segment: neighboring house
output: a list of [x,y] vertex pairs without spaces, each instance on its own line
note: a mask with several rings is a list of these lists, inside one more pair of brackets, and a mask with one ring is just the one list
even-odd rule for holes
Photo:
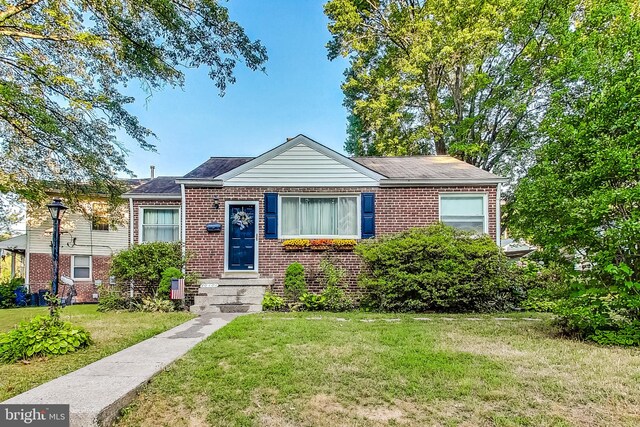
[[[374,157],[348,158],[300,134],[283,144],[255,158],[235,157],[213,157],[182,177],[159,177],[128,192],[131,223],[128,237],[131,244],[153,241],[182,241],[185,251],[191,254],[186,269],[201,276],[201,283],[216,287],[223,284],[232,285],[240,278],[246,282],[253,279],[256,284],[271,284],[276,292],[281,292],[285,268],[296,260],[305,266],[311,280],[310,287],[318,290],[319,284],[313,280],[319,261],[327,254],[313,251],[288,252],[281,246],[284,239],[346,238],[359,240],[443,221],[454,226],[489,234],[499,243],[499,201],[502,178],[448,156]],[[361,262],[353,252],[334,252],[332,257],[349,271],[347,279],[354,286]],[[196,298],[196,305],[206,312],[204,294]],[[198,291],[193,286],[188,291],[192,298]]]
[[23,234],[0,241],[0,281],[10,280],[17,277],[24,278],[25,272],[25,259],[26,235]]
[[[129,247],[128,230],[128,208],[124,203],[118,215],[119,225],[113,225],[106,208],[106,202],[98,195],[83,204],[83,212],[67,210],[61,220],[60,259],[60,275],[71,278],[74,282],[77,294],[76,301],[85,303],[90,302],[97,302],[97,284],[109,282],[109,271],[112,254]],[[25,280],[30,292],[36,292],[41,289],[50,289],[52,273],[51,243],[52,235],[52,221],[48,211],[46,207],[36,211],[27,209],[27,226],[25,252],[26,262],[26,271]],[[131,186],[139,185],[142,180],[127,180]],[[64,291],[65,286],[60,284],[60,293]]]

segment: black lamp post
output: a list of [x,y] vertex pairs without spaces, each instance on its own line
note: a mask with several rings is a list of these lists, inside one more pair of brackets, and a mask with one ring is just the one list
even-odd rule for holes
[[58,292],[59,270],[59,259],[60,237],[60,225],[62,217],[67,208],[67,207],[62,204],[60,199],[54,198],[52,203],[47,205],[47,207],[51,215],[53,221],[52,244],[52,257],[53,265],[52,292],[54,297],[56,297]]

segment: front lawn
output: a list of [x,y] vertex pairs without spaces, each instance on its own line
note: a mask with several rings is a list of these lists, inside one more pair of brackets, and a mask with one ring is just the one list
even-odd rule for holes
[[[180,324],[194,316],[188,313],[143,313],[139,312],[101,313],[97,311],[97,305],[77,305],[62,309],[62,319],[84,327],[90,332],[95,343],[87,349],[57,357],[39,359],[11,364],[0,364],[0,402],[43,383],[91,363]],[[28,320],[37,315],[49,313],[47,307],[0,310],[0,332],[6,332],[22,320]]]
[[120,420],[120,426],[177,426],[198,425],[229,426],[423,426],[484,425],[507,426],[639,425],[640,418],[640,351],[632,349],[603,347],[554,337],[548,316],[536,314],[480,315],[410,315],[288,313],[241,316],[200,344],[168,370],[156,377]]

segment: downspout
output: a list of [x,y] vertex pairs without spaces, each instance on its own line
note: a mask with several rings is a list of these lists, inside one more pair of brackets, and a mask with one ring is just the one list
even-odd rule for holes
[[129,197],[129,225],[130,243],[130,247],[132,247],[134,243],[134,218],[133,213],[134,215],[133,199]]
[[[181,232],[182,250],[182,254],[183,260],[186,256],[186,202],[185,185],[181,183]],[[186,273],[186,264],[182,269],[183,275]]]
[[501,248],[501,184],[498,182],[496,190],[496,244]]

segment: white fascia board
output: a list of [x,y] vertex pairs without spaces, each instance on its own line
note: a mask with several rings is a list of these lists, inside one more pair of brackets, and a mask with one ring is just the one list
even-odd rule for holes
[[124,193],[121,197],[125,199],[151,200],[181,200],[181,195],[179,194],[150,193],[138,194],[128,194]]
[[508,180],[505,178],[495,177],[497,178],[483,179],[384,179],[380,181],[380,187],[402,187],[425,186],[441,186],[464,185],[497,185]]
[[[310,148],[315,150],[340,163],[374,180],[379,181],[386,177],[370,169],[315,141],[301,134],[295,137],[269,151],[234,169],[216,177],[217,180],[225,181],[234,177],[263,163],[274,158],[280,154],[299,144],[303,144]],[[176,182],[180,183],[180,179]]]
[[217,178],[213,179],[193,178],[180,178],[175,180],[177,184],[185,185],[187,187],[191,186],[204,187],[222,187],[222,180]]

